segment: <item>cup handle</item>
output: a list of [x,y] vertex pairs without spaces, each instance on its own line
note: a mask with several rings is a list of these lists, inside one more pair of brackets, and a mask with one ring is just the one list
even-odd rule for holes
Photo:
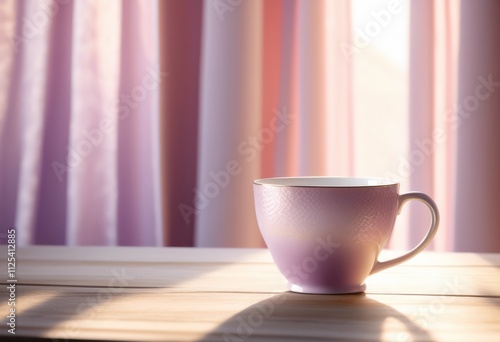
[[438,208],[433,200],[426,194],[418,192],[411,192],[399,196],[398,212],[398,216],[404,204],[410,200],[417,200],[424,203],[428,207],[431,212],[431,223],[428,232],[421,242],[414,248],[406,254],[390,260],[381,262],[377,260],[369,274],[373,274],[388,268],[392,267],[410,259],[422,251],[431,241],[436,234],[440,219]]

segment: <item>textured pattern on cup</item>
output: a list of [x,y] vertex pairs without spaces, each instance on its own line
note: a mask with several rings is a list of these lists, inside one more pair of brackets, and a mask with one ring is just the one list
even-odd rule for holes
[[277,266],[289,282],[289,289],[299,292],[318,293],[347,293],[364,291],[364,281],[369,274],[381,250],[385,245],[393,229],[398,209],[398,184],[384,186],[336,187],[292,187],[254,184],[255,207],[259,228]]

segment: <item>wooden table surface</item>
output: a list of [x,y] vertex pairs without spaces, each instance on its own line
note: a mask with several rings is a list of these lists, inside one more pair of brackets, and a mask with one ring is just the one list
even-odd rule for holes
[[[16,258],[16,335],[9,335],[6,316],[8,312],[7,267],[1,267],[0,340],[33,341],[32,337],[51,338],[55,341],[78,340],[178,341],[479,341],[500,341],[500,254],[431,253],[425,252],[404,264],[368,277],[366,293],[347,295],[310,295],[287,292],[284,282],[266,249],[139,248],[131,247],[63,247],[34,246],[18,248]],[[7,264],[7,250],[3,245],[0,254]],[[393,252],[384,251],[383,257],[393,256]]]

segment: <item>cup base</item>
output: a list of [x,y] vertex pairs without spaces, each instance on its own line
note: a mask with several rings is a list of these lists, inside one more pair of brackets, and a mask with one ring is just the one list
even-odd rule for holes
[[358,286],[353,286],[338,288],[315,287],[305,286],[300,286],[292,283],[288,283],[287,286],[288,289],[293,292],[307,294],[347,294],[360,293],[365,291],[366,287],[365,283]]

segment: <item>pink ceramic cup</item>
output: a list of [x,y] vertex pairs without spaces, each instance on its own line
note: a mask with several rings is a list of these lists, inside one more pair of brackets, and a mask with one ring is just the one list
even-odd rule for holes
[[[365,279],[370,275],[403,262],[415,256],[428,245],[436,233],[439,222],[438,208],[430,197],[422,193],[415,192],[399,195],[399,183],[392,180],[372,178],[295,177],[256,179],[253,184],[255,205],[258,224],[263,237],[280,272],[287,278],[289,290],[302,293],[340,294],[361,292],[365,290]],[[429,231],[422,241],[413,249],[400,257],[384,262],[378,261],[378,255],[388,240],[393,229],[396,218],[404,203],[412,199],[420,201],[427,205],[431,213],[431,221]]]

